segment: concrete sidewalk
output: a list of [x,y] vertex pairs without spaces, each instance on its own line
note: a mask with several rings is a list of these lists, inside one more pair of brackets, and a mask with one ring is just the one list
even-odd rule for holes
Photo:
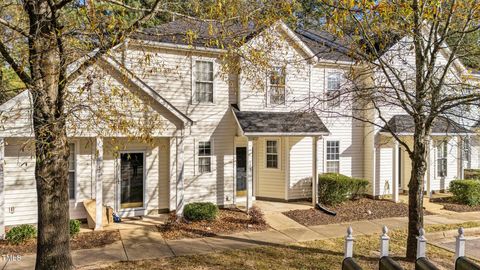
[[[74,264],[78,267],[86,267],[94,265],[101,265],[121,261],[132,261],[148,259],[157,259],[169,257],[197,254],[272,245],[276,246],[323,239],[343,237],[348,226],[352,226],[354,235],[368,235],[381,233],[381,228],[385,225],[391,229],[406,228],[408,221],[406,217],[389,218],[374,220],[370,220],[347,223],[313,226],[307,227],[297,223],[286,217],[282,217],[271,213],[265,213],[273,215],[278,219],[272,223],[272,229],[261,232],[250,232],[204,238],[175,240],[165,240],[158,232],[145,229],[120,229],[121,240],[113,244],[100,248],[72,251]],[[470,221],[480,221],[480,212],[472,212],[468,213],[459,213],[425,216],[425,224],[455,224]],[[34,269],[35,255],[22,256],[21,261],[10,261],[3,265],[5,269]]]

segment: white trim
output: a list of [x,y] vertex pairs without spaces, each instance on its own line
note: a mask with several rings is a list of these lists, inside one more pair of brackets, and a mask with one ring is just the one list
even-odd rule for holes
[[331,134],[328,132],[314,132],[310,133],[302,132],[280,132],[276,133],[270,132],[244,132],[243,134],[244,136],[261,137],[271,137],[290,136],[327,136]]
[[[430,133],[430,136],[463,136],[474,135],[475,133],[473,132],[471,133]],[[401,132],[399,133],[394,133],[398,136],[413,136],[414,134],[415,133],[407,132]],[[390,132],[386,131],[380,131],[379,134],[383,135],[392,136],[392,134]]]
[[[146,202],[147,190],[147,173],[146,166],[147,168],[146,156],[147,150],[143,148],[144,149],[138,150],[129,150],[119,151],[119,156],[118,154],[117,160],[119,165],[117,169],[118,177],[118,182],[117,191],[118,197],[116,199],[118,206],[118,211],[120,216],[128,216],[132,214],[132,212],[136,215],[142,215],[147,208]],[[142,207],[138,207],[122,208],[121,205],[121,185],[122,181],[121,177],[121,155],[130,153],[143,153],[143,196]]]

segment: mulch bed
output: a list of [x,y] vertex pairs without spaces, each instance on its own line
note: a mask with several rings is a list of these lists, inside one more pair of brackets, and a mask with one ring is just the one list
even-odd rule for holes
[[180,221],[176,221],[176,217],[173,213],[165,224],[157,225],[159,231],[165,239],[174,240],[172,239],[190,238],[211,237],[220,234],[228,234],[245,231],[261,231],[270,228],[265,224],[254,224],[246,213],[237,209],[220,209],[217,219],[213,221],[199,221],[191,222],[184,220]]
[[459,202],[455,201],[453,197],[443,197],[439,198],[434,198],[430,199],[431,202],[436,203],[443,205],[444,209],[446,210],[458,212],[467,212],[480,211],[480,205],[475,206],[471,206],[463,204]]
[[[282,213],[285,215],[299,223],[308,226],[330,224],[366,220],[395,217],[404,217],[408,216],[408,205],[403,203],[397,203],[387,200],[376,200],[365,198],[354,200],[355,201],[348,201],[338,205],[326,208],[336,213],[336,216],[329,215],[317,209],[299,210],[294,210]],[[432,214],[426,211],[425,210],[425,215]]]
[[[70,240],[70,246],[72,250],[84,249],[88,249],[102,247],[120,240],[120,234],[118,230],[110,230],[106,231],[94,231],[90,232],[80,233],[76,236]],[[11,244],[4,240],[0,240],[0,254],[18,254],[20,255],[36,253],[36,239],[32,239],[24,243],[17,245]]]

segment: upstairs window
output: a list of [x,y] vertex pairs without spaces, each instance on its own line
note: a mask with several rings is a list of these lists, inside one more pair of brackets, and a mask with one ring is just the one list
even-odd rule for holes
[[76,164],[75,151],[75,144],[71,143],[69,145],[69,151],[70,149],[69,156],[69,160],[68,158],[69,164],[69,176],[68,180],[69,180],[68,184],[69,192],[69,197],[70,201],[75,199],[75,194],[76,174],[76,169],[75,162]]
[[269,99],[269,103],[273,105],[283,105],[285,104],[286,90],[286,84],[285,86],[286,78],[286,72],[284,67],[274,67],[271,72],[270,75],[270,84]]
[[327,141],[326,150],[326,172],[329,173],[339,173],[340,158],[339,141]]
[[199,173],[207,173],[211,172],[211,159],[212,151],[211,142],[209,141],[200,141],[198,147],[198,157],[199,155],[198,162],[198,169]]
[[269,168],[273,168],[277,169],[278,167],[279,156],[278,155],[278,141],[274,140],[267,140],[266,143],[266,167]]
[[329,107],[335,107],[339,106],[340,102],[340,92],[342,81],[342,74],[338,72],[333,72],[335,73],[329,73],[327,77],[327,89],[326,93],[327,103]]
[[214,78],[213,71],[213,62],[209,61],[195,61],[195,92],[194,96],[197,103],[213,103],[213,82]]
[[437,144],[436,148],[437,156],[436,162],[437,172],[437,176],[440,177],[446,177],[447,175],[447,146],[448,146],[446,141],[442,141]]

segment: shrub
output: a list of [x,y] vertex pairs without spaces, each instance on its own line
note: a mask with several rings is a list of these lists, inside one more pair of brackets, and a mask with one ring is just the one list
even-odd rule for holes
[[480,170],[478,169],[464,169],[464,178],[467,179],[480,179]]
[[455,180],[450,182],[450,186],[449,189],[452,193],[455,200],[461,203],[466,204],[472,206],[480,205],[480,180]]
[[350,198],[355,199],[364,194],[369,183],[368,180],[353,178],[341,174],[333,173],[327,173],[319,175],[318,183],[318,191],[319,201],[324,204],[329,205],[335,205],[345,201]]
[[6,234],[6,238],[9,242],[17,245],[23,243],[28,240],[36,237],[37,233],[37,229],[32,225],[28,224],[22,224],[24,225],[17,226],[10,229]]
[[200,203],[192,203],[185,205],[184,210],[184,215],[186,219],[191,221],[210,220],[214,220],[217,216],[219,212],[219,211],[218,207],[214,204],[209,202],[202,202]]
[[69,229],[70,235],[71,237],[75,236],[80,232],[80,228],[81,222],[78,220],[70,220],[69,223]]
[[256,206],[252,206],[248,212],[248,214],[250,218],[250,222],[251,224],[260,225],[266,225],[266,221],[264,215],[264,214],[261,210],[261,209]]

